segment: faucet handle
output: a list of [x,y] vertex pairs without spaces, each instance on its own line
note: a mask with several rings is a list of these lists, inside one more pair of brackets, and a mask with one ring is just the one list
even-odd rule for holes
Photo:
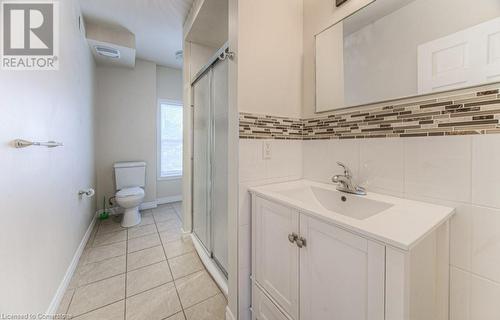
[[337,164],[343,168],[344,170],[344,175],[347,177],[352,177],[352,173],[348,167],[344,164],[341,162],[337,161]]

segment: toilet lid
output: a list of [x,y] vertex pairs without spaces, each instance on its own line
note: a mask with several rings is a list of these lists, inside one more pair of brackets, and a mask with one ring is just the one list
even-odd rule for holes
[[144,191],[142,188],[138,187],[134,187],[130,188],[124,188],[117,192],[116,197],[123,198],[121,197],[136,196],[144,195]]

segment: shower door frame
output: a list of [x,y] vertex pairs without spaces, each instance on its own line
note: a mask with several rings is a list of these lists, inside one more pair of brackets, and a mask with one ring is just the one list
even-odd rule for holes
[[214,232],[212,216],[213,210],[212,192],[213,180],[213,162],[215,150],[214,136],[215,124],[214,111],[213,107],[214,103],[214,98],[212,94],[213,82],[213,68],[220,60],[221,62],[227,58],[225,54],[229,49],[229,43],[225,43],[209,60],[209,62],[203,67],[196,74],[191,82],[191,100],[194,101],[194,84],[204,76],[209,73],[208,86],[210,91],[209,106],[209,113],[210,117],[209,121],[209,139],[210,143],[209,154],[210,161],[209,166],[209,189],[207,194],[208,200],[207,199],[208,207],[207,218],[209,226],[209,231],[207,235],[209,248],[205,245],[194,231],[195,230],[194,207],[194,181],[195,177],[194,170],[195,144],[194,145],[195,115],[194,117],[195,107],[192,108],[192,126],[193,142],[191,146],[191,152],[192,156],[191,161],[191,188],[191,211],[193,230],[193,234],[197,239],[207,254],[226,278],[228,278],[228,271],[217,259],[214,255],[213,232]]

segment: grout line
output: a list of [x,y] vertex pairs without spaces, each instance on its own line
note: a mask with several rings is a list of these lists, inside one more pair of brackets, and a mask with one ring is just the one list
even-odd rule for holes
[[[492,279],[483,275],[473,272],[463,268],[450,263],[449,265],[451,270],[451,267],[455,268],[465,273],[467,273],[471,275],[481,279],[484,281],[488,281],[497,286],[500,286],[500,282]],[[450,275],[451,277],[451,273],[450,271]]]
[[107,307],[111,305],[119,302],[124,300],[126,299],[120,299],[115,301],[114,301],[99,307],[94,309],[92,309],[83,313],[79,314],[76,316],[71,315],[71,318],[67,318],[70,319],[74,319],[78,320],[78,318],[82,316],[90,313],[101,309]]
[[[166,282],[156,285],[155,286],[139,292],[127,297],[126,295],[125,300],[147,292],[160,287],[171,283],[175,281],[173,280]],[[164,262],[163,260],[162,262]]]
[[73,294],[71,295],[70,302],[69,302],[67,307],[65,309],[67,310],[64,310],[64,314],[66,314],[67,315],[72,302],[73,302],[73,299],[75,295],[76,291],[79,288],[74,288],[73,290]]
[[[182,303],[177,285],[174,279],[173,281],[174,287],[176,291],[177,296],[182,310],[183,316],[184,314],[184,319],[187,319],[186,316],[184,309],[184,307]],[[166,251],[162,241],[161,240],[162,246],[162,247],[167,263],[168,267],[172,277],[172,279],[174,278],[173,276],[169,261],[167,257]],[[155,227],[157,228],[156,221],[155,223]]]
[[73,289],[81,288],[85,287],[89,285],[93,284],[106,280],[122,275],[126,274],[126,271],[111,276],[90,282],[86,283],[82,285],[77,285],[77,287]]

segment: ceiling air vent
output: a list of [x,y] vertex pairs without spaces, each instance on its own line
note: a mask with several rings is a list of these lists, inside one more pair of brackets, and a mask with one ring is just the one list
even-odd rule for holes
[[119,59],[120,57],[120,51],[114,48],[98,45],[94,47],[97,53],[102,56],[115,59]]

